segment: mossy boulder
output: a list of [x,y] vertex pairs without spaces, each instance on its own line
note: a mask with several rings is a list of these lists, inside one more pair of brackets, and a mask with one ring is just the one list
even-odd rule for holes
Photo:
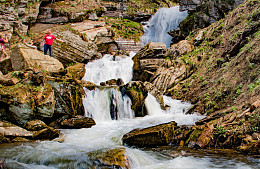
[[136,117],[142,117],[146,115],[147,115],[147,111],[144,103],[146,98],[148,95],[148,91],[144,85],[143,82],[137,81],[132,81],[125,85],[126,86],[121,87],[121,91],[126,93],[130,98],[132,102],[132,106],[131,107],[134,112]]
[[[16,85],[8,86],[3,86],[0,94],[2,98],[0,102],[1,106],[3,106],[1,113],[1,117],[6,119],[14,123],[23,125],[28,121],[36,118],[40,119],[47,118],[51,118],[54,113],[54,107],[55,103],[54,98],[54,92],[51,87],[47,82],[42,86],[36,86],[32,84],[17,83]],[[26,82],[31,82],[30,80]]]
[[69,65],[66,69],[66,73],[67,72],[65,76],[70,77],[73,79],[81,80],[84,77],[85,73],[85,64],[81,63],[77,63],[77,64],[70,66]]
[[89,153],[89,155],[90,159],[94,160],[96,166],[97,164],[98,168],[123,168],[127,169],[130,168],[128,157],[127,157],[125,148],[124,148],[118,147],[120,148],[108,149],[104,149],[94,152]]
[[173,121],[171,122],[162,124],[155,126],[150,127],[142,129],[136,129],[131,131],[123,136],[122,141],[123,139],[123,143],[129,146],[146,147],[153,147],[162,145],[166,145],[170,144],[173,140],[175,131],[177,128],[177,123]]
[[61,125],[61,128],[78,129],[83,128],[89,128],[96,124],[94,120],[91,118],[78,115],[72,118],[63,120],[60,125]]
[[32,121],[28,121],[28,122],[24,124],[24,128],[30,131],[36,131],[41,130],[47,127],[47,126],[43,121],[39,120],[30,120]]
[[34,139],[41,139],[39,140],[44,139],[53,139],[59,137],[60,133],[59,131],[51,127],[46,127],[48,128],[45,128],[34,133],[33,138]]

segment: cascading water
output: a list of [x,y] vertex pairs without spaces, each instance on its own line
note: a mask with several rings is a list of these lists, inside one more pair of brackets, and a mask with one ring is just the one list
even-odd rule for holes
[[[143,150],[125,147],[122,143],[121,139],[124,134],[136,128],[143,128],[175,120],[180,125],[191,125],[202,117],[195,115],[185,115],[185,113],[191,105],[189,103],[171,99],[171,98],[164,96],[164,102],[171,107],[166,110],[161,110],[159,104],[155,98],[149,94],[145,102],[149,115],[141,118],[135,118],[131,109],[131,101],[127,96],[122,94],[116,87],[105,87],[101,89],[86,90],[86,95],[83,99],[86,115],[94,118],[97,124],[91,128],[86,128],[74,130],[60,130],[63,134],[63,142],[51,141],[45,141],[12,145],[0,145],[0,159],[6,159],[6,162],[14,168],[37,169],[58,169],[56,168],[66,169],[71,168],[75,169],[110,168],[105,166],[99,168],[99,161],[96,156],[102,156],[103,152],[113,149],[124,149],[131,169],[162,169],[185,168],[251,168],[249,164],[240,161],[229,157],[213,156],[204,152],[204,155],[197,154],[198,150],[187,153],[185,151],[167,150],[153,149]],[[122,78],[125,83],[130,82],[132,75],[132,62],[131,57],[118,58],[114,62],[111,56],[107,55],[102,59],[86,64],[86,73],[84,80],[90,81],[97,84],[101,82],[115,78]]]
[[82,80],[89,81],[94,83],[98,85],[101,83],[99,82],[104,82],[108,80],[122,78],[122,80],[126,83],[130,82],[132,78],[133,64],[132,58],[135,54],[134,52],[130,52],[130,56],[125,58],[119,57],[114,58],[112,55],[104,55],[104,57],[98,60],[91,62],[88,63],[85,67],[86,71],[85,75]]
[[87,96],[83,98],[84,105],[85,111],[86,116],[93,118],[96,121],[105,121],[122,119],[127,118],[132,118],[134,117],[134,113],[131,108],[131,101],[129,97],[127,95],[123,96],[121,92],[115,88],[104,88],[106,89],[85,90]]
[[182,20],[184,20],[187,15],[188,15],[186,11],[182,12],[179,11],[179,6],[173,6],[175,7],[167,8],[162,8],[149,20],[148,24],[144,26],[144,35],[142,38],[143,45],[144,45],[150,42],[158,42],[165,43],[168,49],[169,46],[170,47],[172,37],[166,32],[168,32],[173,29],[177,28],[177,27]]
[[[130,98],[126,95],[122,95],[122,94],[117,87],[111,87],[107,88],[91,90],[85,89],[85,93],[86,97],[83,98],[83,102],[85,110],[86,116],[91,117],[96,121],[103,121],[116,120],[126,118],[133,118],[134,114],[131,108],[131,102]],[[92,82],[98,85],[102,82],[113,79],[117,79],[120,78],[126,83],[130,82],[132,78],[133,66],[132,56],[136,53],[130,52],[130,56],[125,58],[119,57],[114,58],[112,55],[106,55],[101,59],[88,63],[85,67],[86,71],[85,75],[82,80],[84,80]]]

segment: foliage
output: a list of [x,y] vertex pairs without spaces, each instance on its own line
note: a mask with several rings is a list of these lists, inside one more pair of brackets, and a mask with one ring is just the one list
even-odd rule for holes
[[216,131],[214,135],[217,136],[222,136],[226,137],[226,132],[227,130],[222,126],[217,127],[219,126],[217,126],[213,129]]
[[140,38],[143,34],[143,28],[141,24],[140,23],[129,20],[128,19],[116,18],[115,19],[106,17],[105,20],[106,20],[106,24],[110,25],[115,34],[116,39],[117,38],[132,39],[136,41],[136,42],[140,40]]

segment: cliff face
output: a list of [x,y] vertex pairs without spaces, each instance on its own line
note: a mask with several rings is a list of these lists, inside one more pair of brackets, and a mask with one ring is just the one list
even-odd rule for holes
[[199,41],[196,39],[200,32],[187,38],[195,47],[193,51],[178,58],[191,71],[187,73],[187,77],[181,83],[177,84],[173,87],[168,89],[168,93],[174,95],[178,98],[184,98],[192,100],[195,103],[200,103],[205,107],[199,110],[202,114],[207,113],[234,105],[240,105],[248,102],[252,103],[258,99],[259,99],[259,58],[260,60],[259,51],[259,9],[259,2],[255,1],[248,1],[241,5],[231,13],[224,19],[213,24],[207,28],[203,29],[203,38]]
[[[173,144],[182,146],[206,148],[209,147],[234,148],[240,151],[259,154],[259,150],[260,142],[259,137],[260,115],[260,90],[259,86],[260,82],[260,57],[259,53],[260,46],[259,42],[260,34],[259,30],[260,24],[259,20],[260,14],[259,8],[260,4],[258,0],[246,0],[243,4],[218,21],[203,29],[198,29],[181,41],[167,49],[163,56],[159,54],[155,56],[152,55],[145,59],[152,59],[158,57],[164,59],[156,71],[149,72],[151,76],[144,76],[140,75],[135,78],[150,82],[165,94],[177,99],[186,100],[191,101],[194,105],[188,113],[197,113],[207,115],[207,117],[197,122],[191,128],[183,126],[175,134]],[[143,58],[136,57],[134,68],[143,72],[148,71],[149,67],[145,69],[145,64],[142,63]],[[144,54],[150,51],[144,47],[140,52]]]

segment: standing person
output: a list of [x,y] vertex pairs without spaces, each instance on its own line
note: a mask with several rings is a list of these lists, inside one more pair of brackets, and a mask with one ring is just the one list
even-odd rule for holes
[[[8,42],[7,35],[5,35],[5,39],[3,39],[3,35],[1,33],[0,35],[0,49],[1,53],[0,60],[1,61],[6,58],[7,58],[8,55],[7,54],[5,50],[5,45],[3,44]],[[4,56],[5,54],[5,58]]]
[[49,31],[48,30],[48,34],[46,34],[43,41],[44,43],[44,53],[46,56],[48,49],[49,51],[49,55],[52,56],[52,49],[53,39],[55,39],[61,42],[65,42],[64,41],[57,38],[53,35],[51,33],[53,32]]

